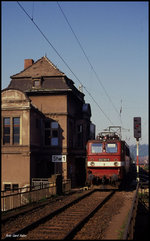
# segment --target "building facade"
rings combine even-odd
[[[10,183],[20,186],[31,184],[32,178],[40,178],[49,177],[53,174],[62,174],[63,179],[71,178],[72,186],[79,186],[84,185],[86,172],[86,144],[89,139],[94,138],[94,131],[91,137],[91,111],[90,104],[85,103],[84,94],[75,87],[73,81],[58,69],[48,58],[44,56],[36,62],[30,59],[24,60],[24,70],[17,74],[11,76],[11,81],[8,87],[2,91],[2,179],[2,189]]]

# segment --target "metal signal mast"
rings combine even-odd
[[[137,180],[139,183],[139,139],[141,136],[141,117],[134,117],[133,121],[134,129],[134,137],[136,138],[137,146],[137,164],[136,162],[137,170]]]

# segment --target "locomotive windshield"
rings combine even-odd
[[[107,143],[106,146],[106,152],[109,153],[116,153],[117,151],[117,144],[115,143]]]
[[[108,153],[117,153],[118,150],[117,145],[116,143],[92,143],[91,146],[91,153],[98,153],[96,154],[101,153],[105,153],[103,152]]]
[[[91,148],[91,152],[94,153],[102,153],[102,143],[92,143]]]

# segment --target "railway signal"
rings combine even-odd
[[[137,144],[137,165],[136,163],[137,169],[137,180],[139,183],[139,139],[141,136],[141,117],[134,117],[134,137],[136,138]]]
[[[134,117],[134,137],[138,140],[141,136],[141,117]]]

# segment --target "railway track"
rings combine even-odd
[[[58,209],[62,208],[62,209],[70,203],[72,203],[76,200],[80,200],[83,197],[87,195],[91,195],[89,194],[94,191],[90,190],[89,190],[85,192],[81,191],[76,191],[71,194],[71,195],[60,196],[57,198],[52,199],[54,200],[50,200],[42,205],[40,203],[33,207],[26,207],[25,209],[21,210],[14,210],[14,211],[3,216],[2,215],[1,224],[1,236],[3,240],[6,237],[13,236],[10,234],[13,234],[17,232],[17,230],[20,230],[32,223],[46,216],[47,215],[53,215]]]
[[[58,209],[49,215],[47,215],[34,222],[31,223],[25,227],[11,234],[8,234],[5,239],[12,237],[16,239],[34,240],[36,239],[40,240],[47,239],[51,240],[60,239],[64,240],[65,239],[72,239],[76,234],[90,218],[112,197],[116,190],[108,191],[101,191],[95,189],[80,198],[78,198],[64,206]]]

